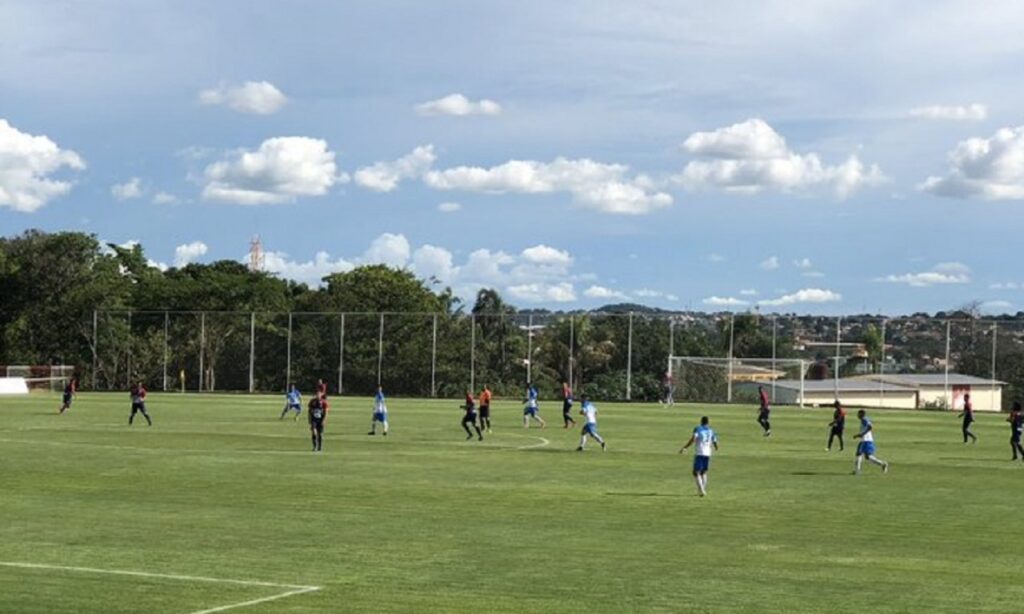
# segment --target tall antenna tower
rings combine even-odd
[[[249,257],[249,261],[248,268],[250,272],[262,272],[264,269],[265,261],[265,257],[260,237],[258,234],[253,236],[250,242]]]

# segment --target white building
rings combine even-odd
[[[957,411],[963,410],[964,395],[970,394],[974,409],[980,411],[1002,411],[1002,389],[1004,382],[955,373],[945,374],[913,374],[867,375],[835,380],[781,380],[762,384],[766,390],[773,386],[775,402],[782,404],[819,406],[829,406],[838,398],[845,406],[858,407],[877,407],[911,409],[928,408],[947,408]]]

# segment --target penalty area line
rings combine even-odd
[[[66,571],[80,573],[113,575],[163,579],[186,582],[199,582],[229,584],[244,586],[277,588],[289,590],[268,596],[191,612],[188,614],[210,614],[245,607],[307,593],[319,591],[322,587],[279,583],[262,581],[160,573],[126,570],[116,570],[86,567],[45,564],[9,561],[0,561],[0,567],[27,569]]]

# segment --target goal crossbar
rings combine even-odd
[[[725,378],[726,402],[732,402],[734,384],[756,384],[770,387],[772,402],[776,400],[777,395],[776,384],[778,380],[787,379],[788,372],[796,370],[794,380],[798,380],[796,403],[803,407],[805,392],[805,376],[807,361],[803,359],[785,358],[757,358],[686,356],[668,356],[668,371],[674,378],[678,369],[687,364],[706,367],[722,372]]]

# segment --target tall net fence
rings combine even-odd
[[[333,393],[367,395],[382,385],[391,395],[452,398],[487,385],[497,396],[516,397],[531,381],[545,398],[557,397],[563,382],[598,399],[652,401],[663,398],[669,385],[678,400],[698,402],[755,402],[757,385],[763,386],[773,403],[827,404],[838,398],[850,405],[958,409],[969,394],[977,409],[1003,409],[1024,395],[1024,320],[799,316],[678,313],[585,313],[511,312],[496,314],[392,313],[113,312],[92,313],[92,362],[78,368],[83,385],[102,390],[120,390],[139,380],[154,390],[185,391],[280,392],[290,383],[309,390],[321,379]],[[685,373],[673,368],[672,356],[715,359],[705,364],[691,360]]]

